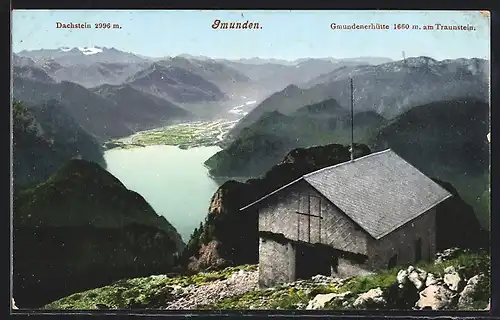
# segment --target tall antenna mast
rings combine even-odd
[[[352,162],[354,159],[354,133],[353,114],[353,106],[354,102],[353,93],[353,80],[351,77],[350,81],[351,97],[351,140],[350,157]]]
[[[406,52],[402,51],[403,60],[403,64],[407,63],[406,62],[405,53]]]

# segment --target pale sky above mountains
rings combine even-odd
[[[490,20],[479,12],[451,11],[306,11],[211,11],[207,10],[161,11],[125,11],[94,10],[90,11],[48,10],[17,10],[13,12],[12,33],[13,51],[40,49],[51,49],[62,47],[104,46],[151,57],[173,56],[181,54],[202,55],[217,58],[239,59],[256,57],[292,60],[307,57],[316,58],[323,57],[344,58],[364,56],[377,56],[400,60],[404,51],[407,56],[429,56],[439,60],[474,57],[488,59],[490,55]],[[470,25],[475,27],[475,31],[392,30],[393,25],[402,23],[411,25]],[[215,19],[228,22],[258,22],[263,28],[256,30],[215,30],[211,27]],[[56,22],[89,23],[93,25],[102,22],[121,25],[121,29],[56,29]],[[363,24],[376,23],[389,25],[391,30],[333,30],[329,27],[332,23],[341,24]]]

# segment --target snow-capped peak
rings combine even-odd
[[[102,48],[94,46],[92,47],[78,47],[79,50],[85,55],[91,55],[99,53],[103,51]]]
[[[59,48],[60,50],[64,52],[68,52],[73,50],[76,49],[85,55],[91,55],[99,53],[103,51],[102,47],[94,46],[90,47],[84,46],[86,47],[75,47],[77,48],[63,47]]]

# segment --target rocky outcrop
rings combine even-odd
[[[38,307],[44,304],[75,292],[104,285],[120,279],[166,272],[171,268],[184,245],[180,236],[175,229],[165,218],[158,216],[148,203],[138,194],[129,190],[117,179],[98,165],[84,160],[72,160],[44,182],[33,188],[16,191],[14,197],[13,230],[13,283],[14,297],[18,306],[24,308]]]
[[[483,274],[479,274],[474,276],[468,280],[466,285],[462,291],[459,295],[458,303],[458,307],[459,309],[463,309],[468,308],[472,306],[474,301],[474,296],[478,289],[479,284],[483,280],[485,276]],[[489,310],[489,305],[487,307]]]
[[[257,199],[306,173],[346,161],[350,159],[349,147],[336,144],[293,150],[281,163],[275,166],[260,179],[251,179],[244,183],[233,181],[228,181],[221,185],[212,198],[207,217],[200,229],[193,233],[182,259],[186,265],[195,260],[199,260],[202,246],[213,240],[218,240],[217,252],[219,257],[235,265],[248,264],[256,264],[258,260],[258,219],[257,212],[253,209],[242,212],[239,209]],[[370,153],[368,146],[355,144],[356,158]]]
[[[339,301],[343,301],[348,297],[352,295],[353,294],[349,291],[345,291],[347,292],[339,293],[319,294],[315,296],[312,300],[310,300],[306,308],[308,310],[323,309],[327,303],[329,303],[335,300]]]
[[[445,274],[443,280],[444,283],[450,290],[455,292],[458,291],[460,286],[462,282],[460,275],[456,272],[454,266],[449,266],[451,267],[448,267],[444,270]]]
[[[384,297],[384,293],[381,288],[376,288],[368,291],[359,295],[356,299],[353,304],[353,307],[358,308],[367,308],[385,305],[387,302]]]
[[[407,270],[403,269],[398,272],[397,276],[397,280],[400,288],[401,288],[408,282],[414,285],[417,290],[419,290],[425,286],[427,277],[427,272],[419,268],[415,268],[411,265]]]
[[[461,266],[456,266],[450,265],[441,270],[443,276],[437,276],[433,273],[411,266],[406,269],[400,270],[397,275],[397,281],[399,290],[406,288],[410,286],[418,291],[418,297],[414,303],[414,309],[430,309],[434,310],[451,309],[468,309],[473,308],[473,301],[477,300],[478,291],[480,290],[479,285],[480,281],[488,281],[482,273],[470,277],[468,281],[465,280],[468,274],[475,271],[465,269]],[[447,250],[446,252],[438,254],[442,259],[436,261],[436,266],[446,261],[446,257],[450,257],[452,253],[459,254],[457,250]]]
[[[219,252],[220,251],[219,246],[220,246],[219,241],[213,240],[206,244],[202,244],[199,253],[199,257],[192,257],[192,259],[188,266],[189,271],[190,270],[218,269],[221,269],[229,264],[225,259],[220,257]]]
[[[453,302],[456,297],[456,293],[453,292],[442,286],[438,285],[431,285],[420,292],[420,297],[416,304],[416,309],[427,309],[438,310],[450,308]]]

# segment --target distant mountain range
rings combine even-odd
[[[69,114],[76,120],[90,133],[103,140],[129,135],[137,131],[159,126],[178,121],[185,121],[195,118],[192,114],[170,102],[137,90],[128,85],[115,87],[108,85],[104,88],[99,87],[91,90],[75,83],[65,81],[57,82],[42,70],[35,67],[14,67],[13,74],[13,95],[15,99],[31,103],[36,105],[48,100],[56,100],[66,107]]]
[[[340,60],[327,58],[316,59],[306,58],[290,62],[273,59],[248,59],[230,60],[184,55],[175,57],[151,58],[110,48],[96,46],[22,51],[13,55],[14,94],[15,98],[37,104],[47,99],[56,99],[71,109],[70,113],[90,133],[104,139],[128,135],[138,130],[143,130],[177,121],[184,121],[201,117],[209,119],[227,117],[229,110],[250,100],[259,101],[290,84],[305,84],[324,74],[346,66],[368,65],[389,60],[385,58],[357,58]],[[105,97],[99,94],[104,91],[114,90],[127,98],[109,94]]]
[[[76,48],[63,47],[56,49],[25,50],[21,51],[16,55],[29,58],[38,63],[42,63],[46,60],[53,59],[63,66],[80,65],[89,65],[95,63],[137,63],[149,61],[148,59],[140,57],[134,54],[121,51],[114,48],[98,47],[95,46],[91,47],[74,47]]]
[[[262,59],[258,58],[229,60],[225,59],[214,59],[204,56],[196,56],[185,54],[174,57],[164,57],[154,58],[122,51],[112,48],[92,46],[94,47],[64,47],[56,49],[24,50],[14,54],[13,59],[14,65],[23,66],[36,66],[44,70],[56,80],[74,82],[87,87],[92,87],[104,84],[123,84],[127,78],[157,62],[165,66],[173,66],[182,68],[199,75],[206,80],[215,84],[226,94],[243,91],[254,92],[263,91],[263,94],[270,94],[276,90],[280,90],[290,84],[299,84],[304,83],[344,65],[368,65],[384,63],[392,60],[387,58],[379,57],[366,57],[342,59],[326,58],[304,58],[291,61],[276,59]]]
[[[237,124],[226,138],[230,139],[245,127],[258,120],[265,112],[278,111],[286,115],[292,113],[302,106],[316,103],[329,99],[336,99],[344,108],[350,108],[350,79],[353,78],[354,90],[354,108],[358,111],[374,111],[386,118],[391,119],[403,113],[414,106],[436,101],[458,99],[466,97],[489,101],[489,62],[482,59],[461,59],[437,61],[428,57],[418,57],[399,61],[375,65],[344,66],[323,74],[300,86],[290,85],[281,91],[271,95],[251,111]]]

